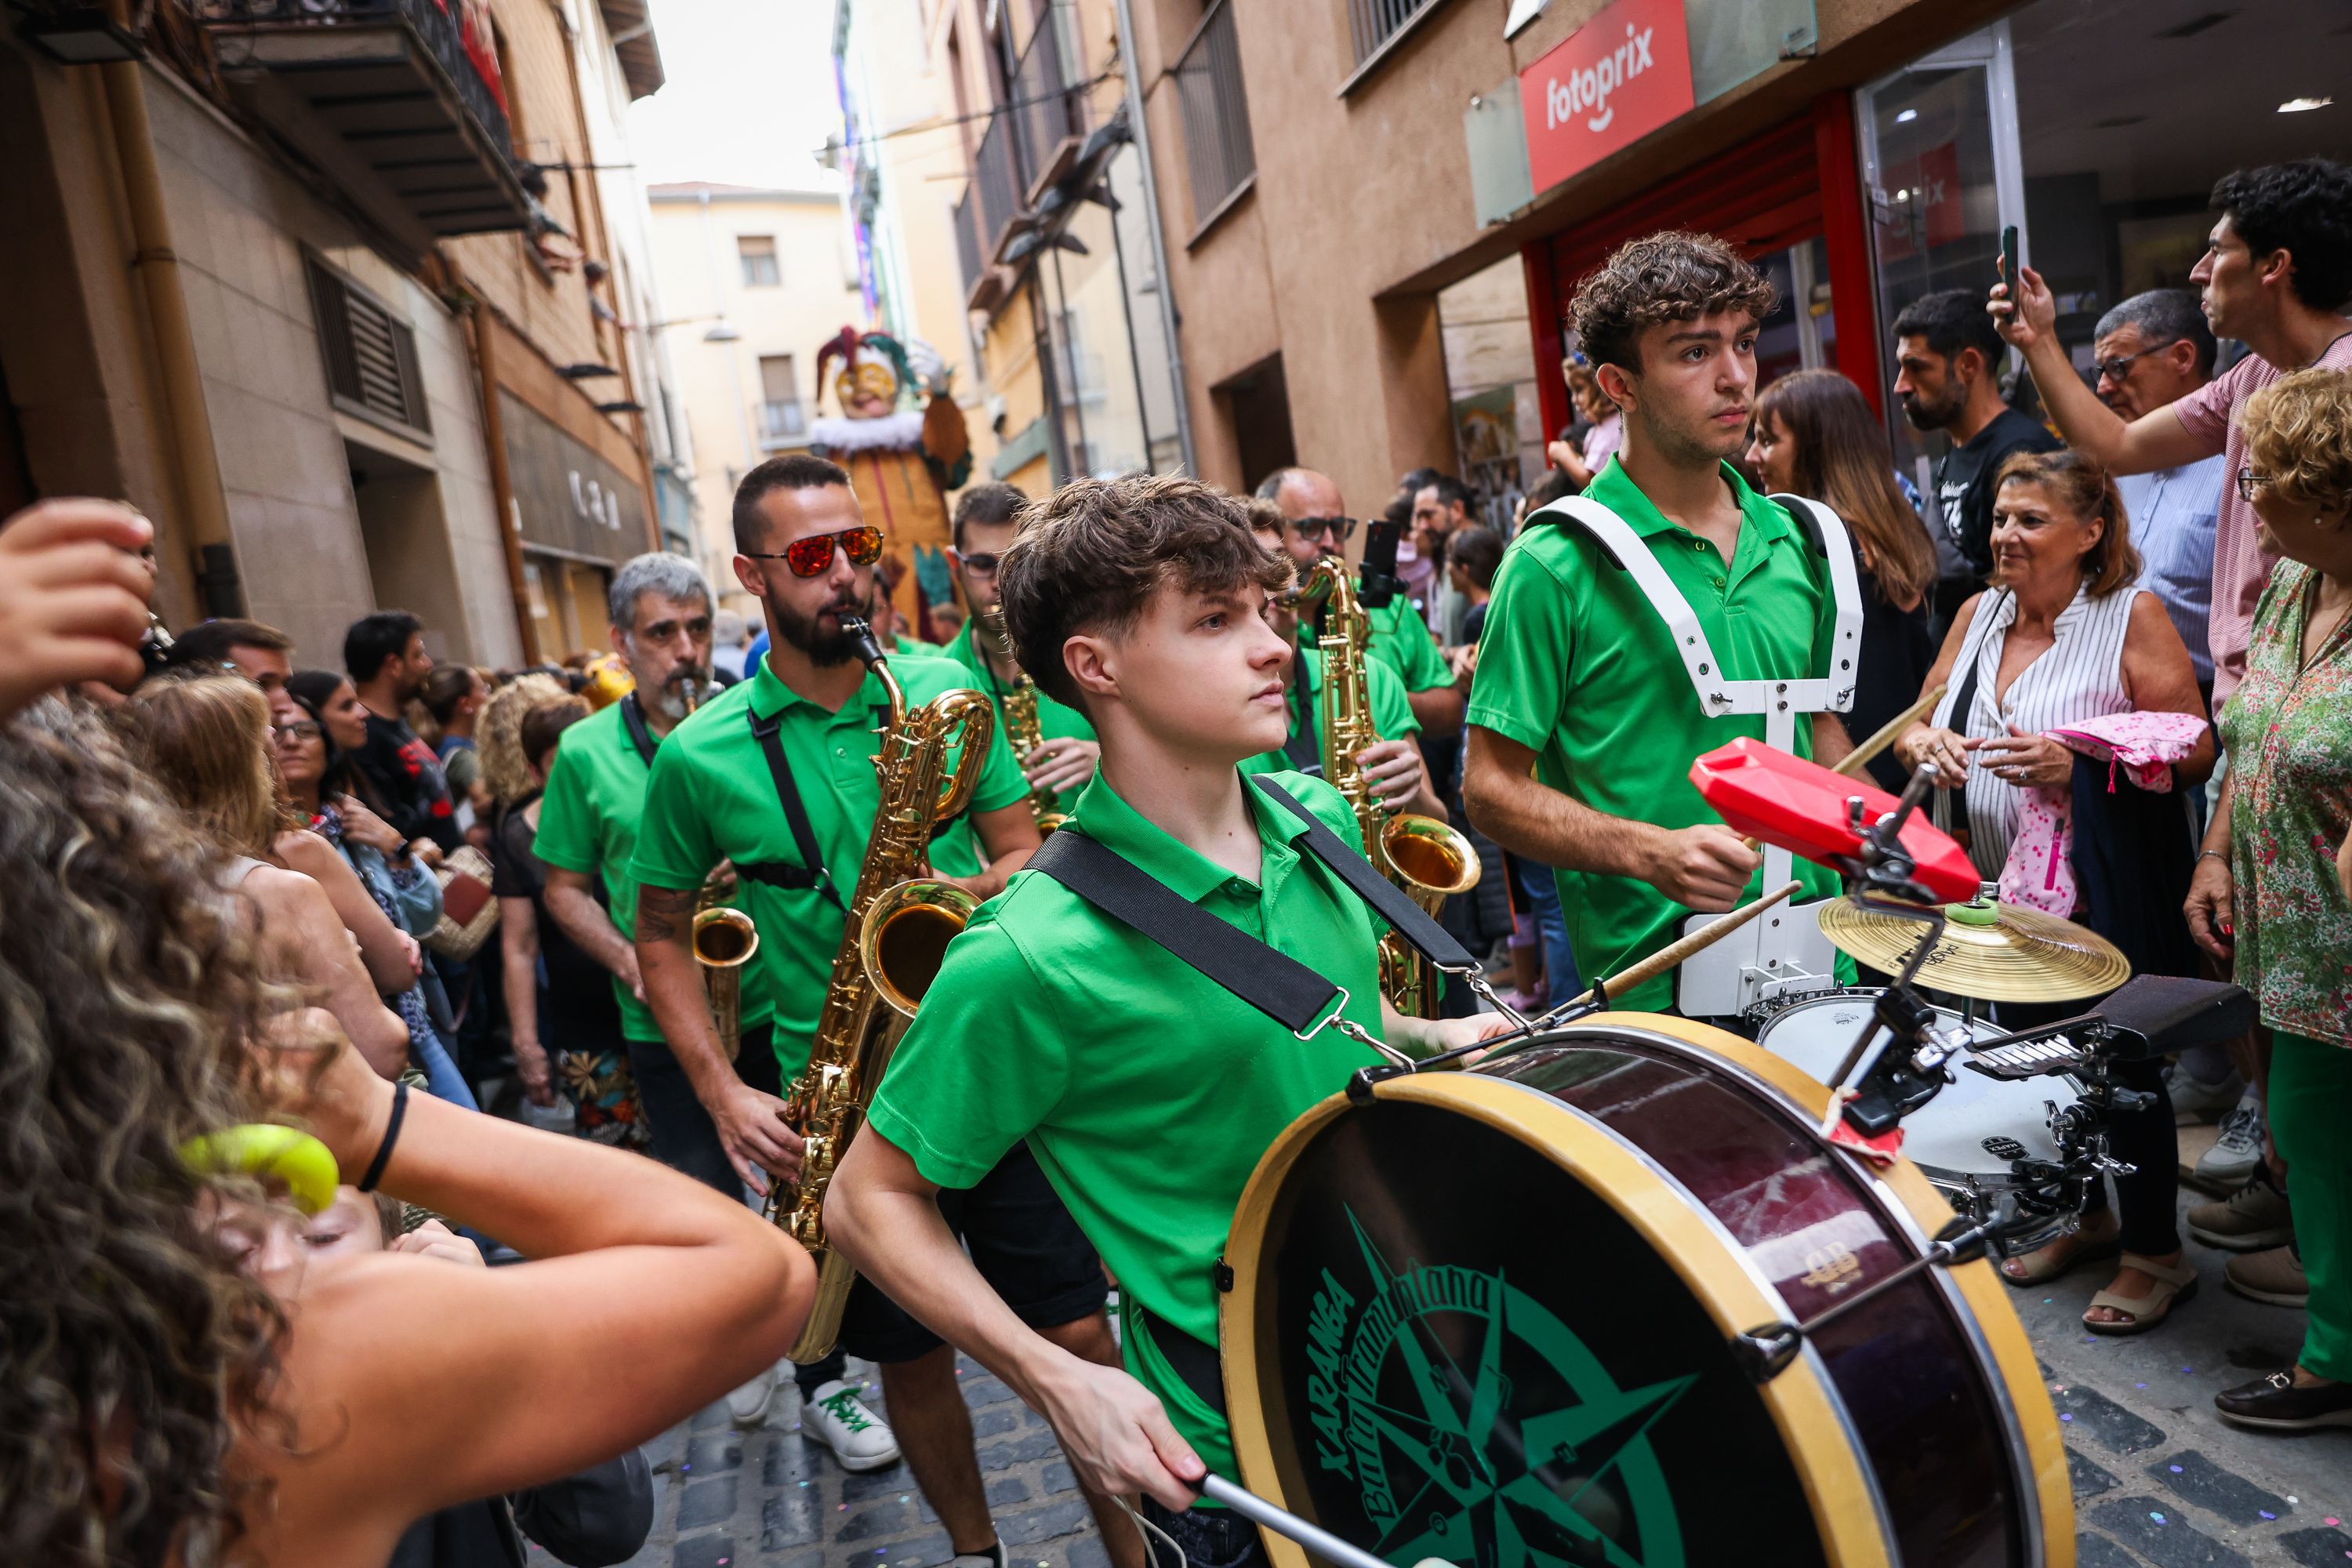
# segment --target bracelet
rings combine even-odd
[[[395,1084],[394,1097],[386,1130],[376,1152],[356,1187],[357,1192],[367,1194],[374,1192],[383,1174],[402,1127],[410,1088],[404,1080]]]
[[[2231,862],[2231,858],[2227,852],[2210,849],[2200,849],[2195,858],[2201,859],[2210,857],[2219,859],[2227,867]]]

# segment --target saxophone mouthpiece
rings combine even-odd
[[[883,661],[884,654],[866,619],[853,613],[836,612],[835,619],[842,632],[851,642],[857,657],[869,667]]]

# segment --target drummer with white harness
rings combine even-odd
[[[1625,446],[1580,496],[1532,513],[1497,574],[1466,721],[1470,731],[1464,794],[1474,824],[1513,854],[1555,867],[1572,946],[1586,973],[1611,973],[1670,943],[1702,911],[1721,911],[1795,879],[1797,898],[1683,965],[1678,986],[1664,977],[1611,1001],[1620,1007],[1735,1016],[1789,994],[1851,982],[1853,973],[1821,938],[1810,906],[1839,894],[1836,874],[1773,848],[1759,854],[1721,825],[1687,777],[1694,757],[1745,735],[1831,765],[1852,746],[1836,715],[1851,705],[1862,615],[1851,547],[1837,515],[1814,500],[1758,495],[1726,461],[1741,448],[1756,389],[1755,336],[1774,299],[1769,282],[1726,243],[1704,236],[1662,234],[1628,243],[1578,289],[1570,316],[1602,390],[1625,413]]]

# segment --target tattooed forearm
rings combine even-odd
[[[667,889],[647,885],[640,887],[635,925],[635,940],[643,944],[674,942],[687,924],[690,923],[699,889]]]

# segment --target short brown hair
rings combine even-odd
[[[2352,373],[2315,367],[2294,373],[2253,394],[2241,414],[2249,465],[2287,500],[2334,512],[2352,504]]]
[[[1249,528],[1257,532],[1272,531],[1279,541],[1287,531],[1287,518],[1277,504],[1271,499],[1253,498],[1244,502]]]
[[[1212,485],[1177,477],[1131,476],[1111,480],[1082,479],[1066,485],[1025,514],[1022,531],[1004,553],[1000,568],[1001,601],[1020,664],[1049,696],[1083,711],[1086,704],[1063,659],[1064,647],[1074,634],[1129,630],[1162,585],[1197,593],[1229,591],[1252,584],[1271,594],[1286,584],[1291,568],[1287,556],[1267,550],[1252,533],[1244,502]]]
[[[523,758],[531,768],[543,768],[549,753],[555,750],[562,731],[591,715],[586,700],[577,696],[565,696],[533,707],[523,716],[519,728],[519,741]]]
[[[1613,364],[1629,373],[1640,374],[1639,339],[1644,329],[1658,322],[1691,321],[1724,310],[1740,310],[1760,321],[1773,308],[1775,295],[1769,280],[1727,242],[1714,237],[1682,231],[1664,231],[1625,243],[1578,286],[1568,311],[1584,353],[1593,365]]]
[[[241,678],[212,674],[143,682],[121,710],[131,750],[166,794],[218,844],[232,854],[268,858],[277,832],[287,825],[270,752],[269,701],[258,687]]]
[[[851,489],[848,471],[827,459],[805,453],[768,458],[750,470],[740,481],[733,498],[731,518],[734,541],[739,551],[746,551],[766,543],[766,521],[760,504],[767,494],[779,489],[794,490],[836,485]]]
[[[2032,483],[2046,489],[2078,517],[2105,522],[2101,539],[2082,560],[2081,567],[2088,596],[2100,599],[2137,581],[2144,563],[2131,541],[2126,510],[2112,477],[2100,462],[2077,449],[2066,448],[2042,453],[2018,452],[2005,460],[1999,470],[1996,492],[2012,483]]]

